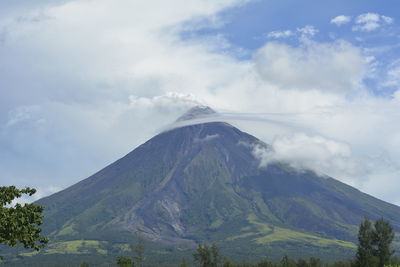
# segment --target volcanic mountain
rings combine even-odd
[[[85,254],[85,245],[91,244],[98,253],[109,254],[132,241],[133,232],[140,232],[150,245],[147,253],[172,254],[180,247],[180,251],[193,248],[196,243],[209,243],[214,242],[230,255],[245,257],[249,255],[279,257],[285,254],[296,257],[311,254],[322,257],[345,257],[354,253],[358,225],[364,217],[374,219],[382,217],[390,221],[396,231],[400,231],[400,207],[384,202],[330,177],[322,177],[309,170],[299,171],[282,162],[272,163],[262,169],[254,153],[255,147],[269,150],[269,146],[258,139],[224,122],[208,122],[179,127],[160,133],[125,156],[86,179],[66,189],[36,202],[46,207],[44,230],[51,240],[47,253],[59,251],[73,243]],[[206,107],[195,107],[177,121],[182,122],[212,115],[215,111]],[[61,253],[78,253],[79,249],[68,252]]]

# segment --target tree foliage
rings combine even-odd
[[[309,266],[312,267],[322,267],[322,264],[320,259],[315,257],[310,257],[309,262]]]
[[[130,267],[134,266],[132,260],[132,259],[126,257],[120,256],[118,256],[117,259],[117,265],[121,267]]]
[[[375,230],[373,233],[372,241],[373,240],[375,256],[378,258],[379,267],[382,267],[389,263],[390,259],[394,252],[390,247],[391,242],[392,242],[394,237],[394,233],[392,228],[389,222],[381,218],[375,222]]]
[[[282,258],[281,262],[280,262],[282,267],[296,267],[296,262],[291,259],[286,255]]]
[[[199,244],[196,251],[197,252],[193,254],[194,260],[199,264],[195,266],[206,267],[215,267],[219,266],[224,267],[324,267],[354,267],[354,263],[350,260],[344,261],[340,261],[332,263],[323,263],[320,258],[314,257],[310,257],[309,260],[301,258],[296,261],[290,258],[286,254],[278,264],[267,259],[269,258],[264,258],[255,263],[236,263],[232,261],[228,258],[224,257],[222,264],[219,264],[219,260],[221,256],[218,249],[216,245],[208,246]],[[182,264],[179,266],[187,266]]]
[[[14,199],[19,198],[24,194],[31,196],[37,191],[28,187],[24,189],[20,190],[13,186],[4,186],[0,188],[0,242],[8,246],[15,246],[21,243],[26,248],[32,248],[39,251],[48,241],[48,239],[40,235],[42,230],[39,226],[43,223],[43,217],[42,213],[45,208],[32,203],[30,204],[19,204],[11,205]]]
[[[307,261],[301,258],[301,260],[300,258],[297,262],[297,267],[309,267],[309,265]]]
[[[183,267],[189,267],[189,266],[185,259],[182,259],[182,261],[180,265],[178,266]]]
[[[392,228],[389,222],[381,218],[374,223],[374,226],[368,219],[364,219],[359,228],[358,238],[359,244],[357,250],[355,266],[359,267],[382,267],[390,263],[390,259],[394,251],[390,249],[390,245],[394,237],[394,233]]]
[[[197,248],[196,252],[193,256],[195,261],[198,262],[201,267],[217,267],[219,262],[219,257],[220,259],[218,247],[214,244],[210,247],[206,245],[199,244]]]
[[[357,249],[356,258],[356,266],[359,267],[371,267],[376,266],[376,260],[374,255],[373,246],[373,241],[374,231],[372,227],[372,223],[367,219],[365,219],[361,224],[359,228],[358,239],[359,244]]]
[[[128,267],[135,266],[139,267],[143,266],[143,262],[145,258],[144,255],[145,247],[144,238],[139,227],[135,232],[135,236],[137,240],[137,243],[130,246],[130,247],[133,253],[134,251],[134,255],[132,258],[128,258],[123,256],[118,256],[116,260],[117,260],[117,265],[123,267]]]

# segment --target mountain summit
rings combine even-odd
[[[400,228],[400,207],[376,199],[332,178],[323,178],[310,171],[298,171],[283,163],[270,164],[265,168],[259,168],[259,162],[254,153],[254,147],[269,146],[256,138],[224,122],[210,122],[176,128],[157,135],[125,156],[86,179],[64,190],[36,202],[45,206],[45,231],[53,241],[54,245],[69,242],[88,242],[93,239],[107,247],[105,251],[115,251],[124,243],[132,242],[133,233],[139,229],[143,236],[155,246],[168,247],[163,253],[174,258],[172,248],[182,247],[182,252],[199,242],[216,243],[227,253],[241,258],[247,255],[264,256],[267,250],[273,257],[280,257],[285,254],[303,257],[317,253],[322,257],[337,258],[352,254],[359,224],[364,217],[375,219],[381,217],[389,219],[397,232]],[[208,107],[195,107],[178,119],[180,122],[216,113]],[[158,254],[161,248],[147,252]]]
[[[203,118],[213,114],[217,114],[214,110],[207,106],[195,106],[189,110],[176,120],[178,122],[196,119]]]

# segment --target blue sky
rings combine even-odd
[[[299,169],[311,169],[321,174],[329,175],[384,200],[399,204],[400,150],[400,48],[399,1],[325,1],[163,0],[133,1],[128,0],[24,1],[5,0],[0,2],[0,183],[36,187],[39,197],[53,193],[85,178],[124,155],[159,132],[193,105],[208,105],[220,112],[225,120],[271,144],[275,151],[268,159],[260,158],[260,162],[284,161]]]
[[[237,6],[221,11],[219,15],[223,23],[218,27],[206,27],[193,31],[182,31],[182,38],[195,38],[219,35],[223,36],[229,43],[233,50],[244,49],[247,53],[236,53],[237,57],[244,59],[251,57],[252,53],[269,41],[278,39],[282,42],[295,46],[302,45],[298,37],[299,33],[285,38],[274,38],[267,35],[274,32],[290,31],[294,33],[305,26],[313,26],[317,32],[311,39],[321,42],[330,42],[335,39],[342,39],[364,49],[379,50],[372,54],[381,66],[378,77],[367,77],[364,81],[371,93],[385,97],[391,97],[396,88],[390,86],[383,88],[378,84],[387,69],[384,67],[394,63],[400,54],[399,35],[399,28],[397,23],[392,23],[385,25],[384,21],[379,22],[380,26],[376,29],[368,31],[354,30],[354,24],[358,16],[369,13],[392,18],[393,22],[398,22],[400,17],[396,8],[400,4],[394,0],[388,1],[364,1],[360,0],[354,1],[286,1],[272,0],[270,1],[252,1],[246,4]],[[330,21],[340,15],[347,16],[351,20],[344,24],[335,24]]]
[[[364,13],[377,13],[392,17],[398,20],[400,14],[395,7],[399,5],[397,1],[393,0],[385,1],[364,1],[360,0],[352,1],[308,1],[286,1],[273,0],[269,1],[257,1],[251,2],[242,6],[234,7],[221,12],[221,17],[225,19],[226,23],[223,27],[214,30],[204,29],[196,34],[223,34],[232,44],[252,50],[259,48],[265,43],[267,33],[274,31],[289,30],[293,30],[308,25],[312,25],[319,29],[320,33],[316,37],[317,40],[324,41],[330,40],[329,33],[334,33],[353,42],[357,34],[351,31],[351,27],[345,26],[339,28],[329,22],[330,20],[339,15],[343,15],[355,17]],[[383,35],[374,33],[368,37],[375,39],[374,41],[379,42],[378,38],[384,37]]]

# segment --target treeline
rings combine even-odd
[[[193,256],[195,262],[197,266],[204,267],[220,267],[218,266],[227,267],[323,267],[327,266],[334,267],[348,267],[352,266],[353,262],[349,261],[342,261],[331,264],[325,264],[318,258],[314,257],[310,257],[308,260],[304,259],[299,259],[296,261],[288,257],[287,255],[283,257],[279,263],[275,263],[267,259],[263,259],[256,263],[243,263],[239,264],[235,263],[227,257],[222,257],[219,252],[218,248],[214,243],[212,246],[202,245],[198,245],[196,252]],[[190,267],[184,260],[180,265],[180,267]]]
[[[400,267],[400,259],[393,258],[394,250],[391,249],[391,243],[394,237],[394,232],[389,222],[382,218],[372,223],[369,219],[364,219],[359,228],[357,252],[354,259],[352,259],[330,263],[324,263],[317,257],[311,257],[308,259],[301,258],[296,260],[292,259],[287,256],[283,257],[280,262],[273,262],[265,258],[256,263],[236,263],[221,254],[218,247],[214,244],[210,246],[203,244],[199,244],[193,256],[193,260],[196,266],[203,267],[396,267]],[[137,246],[133,247],[136,255],[132,259],[120,256],[116,260],[117,265],[121,267],[140,267],[145,266],[143,255],[144,249],[142,241]],[[184,258],[179,266],[182,267],[189,267],[189,264]]]
[[[227,257],[220,255],[218,248],[215,244],[210,246],[204,245],[198,245],[196,252],[193,256],[196,266],[205,267],[357,267],[361,266],[366,267],[396,267],[400,266],[400,259],[396,258],[389,258],[387,263],[381,265],[378,260],[370,263],[361,262],[357,259],[352,259],[330,263],[325,263],[320,259],[316,257],[311,257],[308,259],[301,258],[297,260],[291,259],[287,255],[282,258],[280,262],[273,262],[267,259],[263,259],[256,263],[235,263]],[[188,267],[190,266],[184,259],[179,266],[182,267]],[[360,265],[365,264],[367,265]]]

